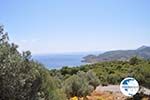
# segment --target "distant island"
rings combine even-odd
[[[97,55],[99,56],[93,55],[89,55],[82,58],[84,59],[83,62],[94,63],[108,61],[117,61],[115,60],[120,61],[127,61],[131,58],[135,56],[141,58],[146,59],[150,59],[150,47],[148,46],[142,46],[137,49],[135,50],[118,50],[105,52],[101,54]]]

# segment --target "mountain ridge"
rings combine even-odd
[[[145,59],[150,59],[150,47],[148,46],[143,45],[143,46],[140,47],[134,50],[118,50],[108,51],[103,53],[96,56],[97,55],[88,55],[82,58],[85,60],[83,60],[84,62],[93,63],[108,61],[115,61],[113,60],[122,61],[126,61],[135,56]]]

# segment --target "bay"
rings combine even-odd
[[[49,69],[59,69],[63,67],[64,66],[70,66],[68,67],[78,66],[86,64],[85,62],[82,62],[83,58],[85,55],[86,54],[50,54],[46,55],[34,55],[33,58],[34,60],[39,62],[43,64],[43,65]]]

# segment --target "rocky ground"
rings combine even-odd
[[[101,86],[102,85],[98,86],[95,90],[95,91],[92,92],[90,96],[87,96],[87,100],[137,100],[137,99],[133,99],[125,96],[121,93],[119,85],[115,85]],[[138,98],[138,100],[150,100],[150,89],[144,88],[146,87],[141,87],[140,91],[138,92],[141,92],[146,95],[140,99]],[[82,98],[72,97],[74,98],[70,99],[71,100],[85,100]]]
[[[106,86],[98,86],[94,92],[90,94],[92,95],[91,96],[87,96],[88,99],[91,100],[125,100],[126,98],[120,91],[119,86],[117,85],[110,85]]]
[[[126,100],[128,97],[125,96],[121,93],[119,85],[110,85],[106,86],[98,86],[95,91],[92,92],[90,96],[87,96],[88,100]],[[143,87],[141,88],[143,89],[140,89],[142,92],[147,94],[150,95],[150,90]],[[146,97],[141,100],[150,100],[150,98]]]

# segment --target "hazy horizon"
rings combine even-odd
[[[143,45],[150,46],[150,14],[149,0],[126,0],[122,1],[118,0],[93,0],[95,1],[87,0],[74,0],[76,1],[70,0],[62,0],[64,1],[58,0],[54,1],[48,0],[36,1],[38,0],[16,0],[10,1],[6,0],[1,2],[0,11],[1,12],[0,17],[0,24],[4,25],[6,30],[9,34],[11,42],[14,42],[19,45],[19,50],[22,51],[30,50],[34,54],[70,53],[87,52],[93,52],[115,50],[120,50],[136,49]]]

